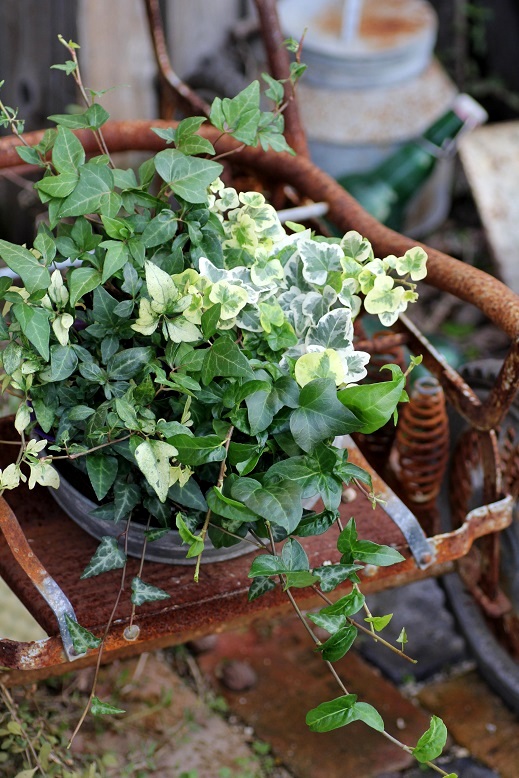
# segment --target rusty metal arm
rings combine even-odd
[[[284,81],[284,98],[287,106],[284,111],[285,127],[285,135],[288,143],[299,155],[309,156],[306,136],[300,116],[298,107],[293,88],[289,80],[290,70],[290,60],[288,51],[283,45],[284,37],[281,30],[277,8],[277,0],[255,0],[255,4],[259,17],[263,41],[266,51],[271,75],[276,79]]]
[[[74,621],[77,621],[72,605],[62,590],[44,567],[32,550],[20,525],[15,515],[2,496],[0,498],[0,528],[13,555],[36,588],[52,610],[56,617],[66,658],[70,661],[78,659],[82,655],[78,655],[74,648],[71,636],[66,621],[67,616]]]
[[[158,0],[145,0],[145,6],[153,49],[158,70],[163,81],[175,96],[181,100],[193,114],[210,115],[210,106],[178,76],[172,67],[168,52],[165,38],[163,22]]]

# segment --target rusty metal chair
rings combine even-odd
[[[383,510],[358,494],[353,508],[361,536],[399,548],[406,560],[393,568],[366,568],[361,585],[367,593],[454,570],[456,560],[466,557],[477,542],[477,567],[470,577],[471,595],[488,615],[501,621],[514,610],[500,586],[500,532],[513,523],[513,498],[503,487],[503,472],[496,431],[511,409],[519,382],[519,297],[495,278],[426,246],[429,257],[427,283],[474,305],[510,337],[511,347],[492,385],[480,397],[421,334],[407,317],[402,316],[381,346],[376,337],[362,345],[373,353],[405,345],[412,353],[424,355],[424,364],[437,381],[460,427],[471,429],[483,486],[474,506],[470,501],[472,460],[463,462],[463,453],[455,459],[461,491],[457,488],[458,505],[447,505],[441,493],[442,460],[425,499],[416,480],[405,479],[409,469],[403,457],[405,430],[397,427],[401,454],[376,460],[376,441],[358,441],[377,468],[373,470],[353,441],[347,441],[351,459],[371,469],[375,490],[387,500]],[[13,685],[95,663],[95,650],[71,663],[73,653],[63,616],[72,605],[80,623],[98,635],[108,623],[120,580],[116,573],[105,574],[102,578],[79,580],[77,570],[85,566],[95,549],[95,541],[71,523],[43,489],[27,492],[23,487],[0,499],[0,574],[50,636],[31,644],[0,639],[0,681]],[[104,661],[183,642],[223,630],[285,607],[282,592],[275,591],[249,604],[247,600],[249,559],[242,557],[229,562],[204,565],[199,585],[193,582],[190,568],[148,563],[147,581],[172,593],[171,601],[144,605],[137,620],[141,631],[134,641],[124,636],[130,617],[130,604],[121,600],[105,641]],[[300,152],[297,158],[247,147],[234,157],[234,173],[254,175],[279,198],[287,185],[300,200],[325,201],[329,206],[328,218],[342,233],[353,228],[369,238],[377,255],[402,254],[417,242],[384,227],[366,213],[335,181],[314,166],[306,154],[306,144],[294,102],[290,100],[286,118],[288,140]],[[161,121],[108,122],[103,132],[110,152],[133,150],[157,151],[164,143],[150,128],[161,126]],[[273,76],[283,79],[288,64],[278,45],[281,39],[273,0],[256,0]],[[337,557],[333,536],[310,539],[306,546],[312,564]],[[15,138],[0,139],[0,169],[19,167]],[[190,103],[191,95],[168,76],[167,63],[159,44],[157,57],[163,76],[184,102]],[[157,3],[146,1],[157,45]],[[88,131],[77,133],[87,152],[94,152],[94,142]],[[228,137],[219,140],[223,152],[235,149],[238,144]],[[0,422],[0,438],[8,439],[12,425],[6,420]],[[298,600],[311,606],[312,591],[299,590]],[[345,501],[341,511],[346,520],[352,513],[351,506]],[[29,144],[38,142],[41,132],[27,134]],[[8,461],[5,446],[0,451],[0,468]],[[428,439],[438,434],[434,415]],[[129,576],[136,573],[137,560],[129,561]],[[201,131],[212,141],[217,133],[210,128]],[[195,101],[190,106],[195,113],[205,108]],[[518,456],[510,443],[508,459]],[[220,575],[221,564],[227,565],[226,576]],[[519,668],[516,697],[519,701]],[[447,458],[444,436],[441,445]]]

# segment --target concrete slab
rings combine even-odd
[[[298,620],[286,619],[278,622],[258,622],[247,632],[234,632],[219,636],[216,648],[199,658],[200,668],[225,698],[231,710],[255,730],[256,736],[271,744],[273,751],[284,765],[299,778],[332,778],[346,775],[373,778],[388,770],[399,771],[412,765],[413,758],[384,739],[380,734],[357,722],[334,732],[319,734],[310,732],[305,723],[306,712],[321,702],[339,696],[340,691],[325,664],[316,656],[309,639]],[[334,665],[350,692],[358,694],[359,698],[376,706],[383,716],[388,732],[412,746],[429,725],[429,716],[407,699],[375,669],[366,664],[357,653],[350,651],[345,658]],[[256,673],[257,683],[253,688],[239,692],[229,691],[219,680],[224,664],[232,660],[248,662]]]
[[[420,702],[433,712],[442,717],[451,734],[459,745],[466,748],[472,755],[502,778],[516,778],[519,774],[519,720],[488,687],[474,671],[462,676],[426,686],[419,693]]]

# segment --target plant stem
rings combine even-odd
[[[219,474],[216,486],[216,488],[221,490],[224,481],[226,469],[226,463],[227,455],[232,435],[234,431],[234,427],[231,424],[224,442],[225,456],[221,463]],[[200,535],[204,542],[210,522],[210,519],[212,514],[211,509],[208,509]],[[194,579],[198,584],[202,553],[203,551],[197,557],[194,575]]]
[[[87,455],[104,448],[122,442],[132,437],[133,432],[123,437],[112,441],[106,442],[85,451],[71,454],[46,457],[47,459],[51,459],[52,461],[59,460],[72,460]]]
[[[88,109],[93,104],[93,100],[88,95],[83,84],[78,59],[75,49],[67,44],[63,37],[59,34],[58,38],[68,50],[73,62],[75,63],[76,67],[72,74],[76,84],[80,92]],[[115,168],[101,130],[92,130],[98,144],[101,153],[107,155],[111,167]]]
[[[213,527],[223,533],[229,536],[237,539],[241,541],[245,541],[261,549],[265,546],[261,543],[251,539],[246,536],[244,537],[225,529],[209,521],[209,526]]]
[[[96,689],[105,643],[122,595],[124,591],[127,565],[126,560],[122,570],[119,588],[114,605],[109,617],[99,648],[92,688],[87,703],[81,716],[74,730],[67,746],[67,750],[71,748],[72,743],[80,729],[87,715],[94,697]],[[127,556],[128,538],[128,534],[131,518],[129,517],[127,523],[125,533],[125,553]]]

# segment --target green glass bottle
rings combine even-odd
[[[394,229],[401,230],[403,226],[406,208],[412,198],[431,174],[438,160],[452,152],[461,133],[486,121],[487,115],[483,108],[467,94],[459,94],[455,99],[453,105],[418,138],[408,142],[372,170],[364,173],[356,173],[343,176],[338,179],[339,183],[370,213],[381,222]]]

